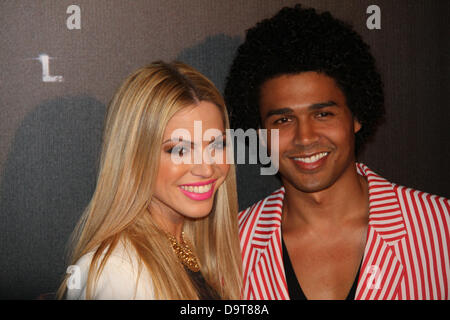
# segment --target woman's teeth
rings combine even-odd
[[[320,153],[313,155],[309,157],[299,158],[293,158],[297,161],[303,162],[306,163],[313,163],[324,157],[329,153],[327,152],[323,152],[321,153]]]
[[[211,190],[212,186],[212,182],[211,184],[200,186],[184,186],[186,185],[179,186],[184,190],[189,192],[198,193],[205,193]]]

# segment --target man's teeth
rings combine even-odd
[[[324,157],[329,153],[327,152],[322,152],[309,157],[301,158],[293,158],[297,161],[300,161],[306,163],[313,163]]]
[[[209,185],[197,186],[183,186],[185,185],[179,186],[184,190],[189,192],[198,193],[205,193],[211,190],[212,186],[212,184],[207,184]]]

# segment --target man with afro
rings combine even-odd
[[[356,156],[374,133],[384,114],[383,88],[381,79],[368,46],[350,25],[336,19],[329,12],[321,13],[298,5],[292,8],[283,8],[274,17],[262,21],[247,31],[245,42],[240,46],[227,79],[225,97],[233,128],[268,129],[268,149],[272,150],[270,133],[278,129],[277,156],[282,187],[265,198],[239,213],[239,220],[244,274],[243,299],[449,299],[450,266],[449,251],[450,200],[393,184],[378,175],[364,164],[356,162]]]

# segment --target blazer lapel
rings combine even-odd
[[[391,183],[377,175],[367,167],[358,163],[357,167],[358,173],[366,177],[369,185],[369,225],[365,250],[355,298],[359,300],[366,299],[396,299],[400,284],[404,274],[404,269],[400,255],[399,244],[406,234],[406,230],[397,197]],[[281,218],[284,195],[284,188],[281,188],[265,199],[251,241],[251,251],[248,262],[253,268],[249,272],[247,286],[249,286],[249,298],[254,299],[289,299],[283,265],[281,243]]]
[[[284,195],[284,188],[281,188],[266,199],[260,214],[252,239],[253,257],[255,266],[249,277],[252,289],[252,294],[254,299],[288,299],[287,286],[284,273],[284,268],[282,262],[281,237],[281,218]]]
[[[355,298],[358,299],[394,299],[397,297],[398,287],[403,276],[403,267],[399,253],[399,247],[400,240],[404,238],[406,234],[406,230],[402,215],[396,194],[391,183],[377,175],[367,167],[362,164],[357,164],[358,172],[367,178],[369,186],[369,223],[366,246]]]

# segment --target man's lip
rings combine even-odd
[[[319,151],[317,152],[310,153],[306,154],[303,154],[289,155],[289,159],[290,158],[294,160],[296,159],[294,158],[309,158],[313,156],[318,155],[323,153],[327,153],[327,155],[331,152],[329,151]]]
[[[317,153],[312,153],[308,155],[304,155],[293,157],[291,158],[299,169],[303,170],[301,171],[311,172],[315,171],[322,167],[322,166],[328,157],[328,155],[331,153],[327,152],[315,152]],[[306,161],[303,161],[298,159],[299,158],[310,158]],[[316,158],[311,158],[313,157],[318,157]]]
[[[187,184],[183,184],[179,186],[202,186],[210,184],[215,182],[218,179],[212,179],[207,181],[203,181]]]

